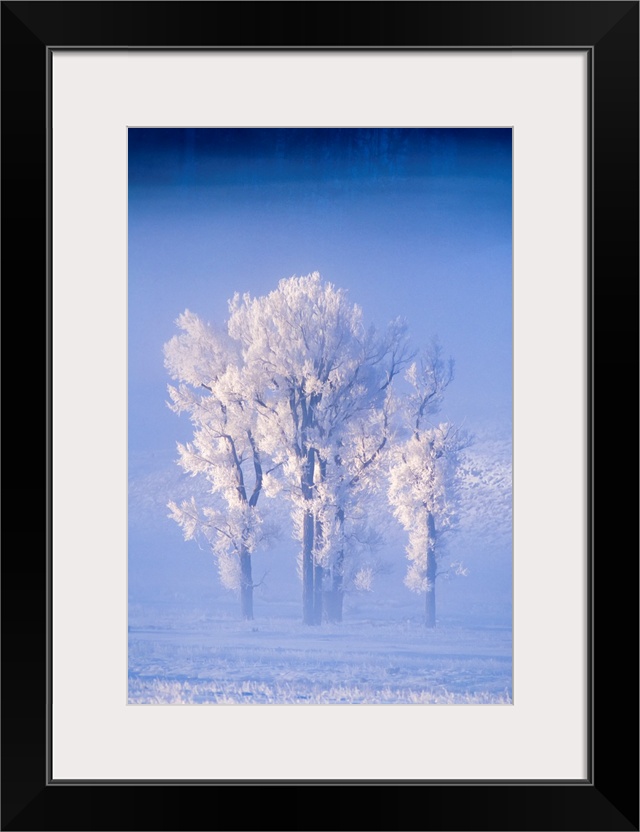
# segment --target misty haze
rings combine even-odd
[[[129,129],[129,541],[129,704],[512,704],[512,230],[511,131],[506,129]]]

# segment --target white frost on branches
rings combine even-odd
[[[189,414],[194,430],[192,441],[177,445],[179,466],[190,476],[202,478],[206,481],[211,499],[201,507],[193,497],[180,503],[169,502],[170,516],[181,526],[185,539],[205,539],[216,557],[223,585],[231,589],[240,588],[240,556],[253,554],[264,537],[264,524],[257,505],[263,482],[262,461],[255,437],[256,414],[252,403],[257,394],[235,344],[187,310],[175,321],[182,332],[164,345],[165,365],[178,386],[168,386],[173,412]]]
[[[369,487],[389,434],[390,383],[407,361],[406,328],[402,321],[394,321],[382,335],[364,326],[360,307],[350,302],[347,293],[315,274],[281,280],[274,291],[260,299],[236,294],[230,304],[229,335],[241,345],[245,365],[255,387],[262,392],[255,399],[258,416],[257,432],[259,444],[279,468],[291,504],[294,532],[315,565],[330,569],[345,555],[347,537],[364,521],[365,507],[354,495]]]
[[[273,291],[261,297],[235,294],[230,303],[226,331],[218,332],[187,309],[176,321],[180,332],[164,346],[165,365],[175,383],[168,388],[172,411],[187,414],[194,428],[190,441],[176,445],[181,470],[207,486],[169,503],[170,517],[181,526],[185,539],[205,541],[215,556],[224,586],[235,589],[247,586],[247,560],[271,532],[256,505],[262,492],[288,504],[294,536],[301,544],[299,560],[305,603],[313,596],[313,620],[326,592],[340,595],[350,588],[369,592],[380,567],[375,557],[382,540],[377,525],[390,507],[408,538],[406,585],[416,593],[433,590],[436,577],[467,574],[461,561],[444,562],[446,532],[455,529],[477,536],[486,528],[490,535],[501,522],[505,536],[510,534],[511,467],[509,453],[492,454],[472,446],[466,433],[448,421],[434,421],[454,372],[453,360],[445,360],[437,342],[417,358],[410,353],[406,325],[398,318],[383,331],[364,325],[362,311],[347,294],[315,273],[281,280]],[[394,391],[394,382],[402,373],[409,389],[405,396]]]
[[[460,536],[469,547],[496,550],[510,549],[512,544],[512,464],[510,436],[502,439],[479,437],[472,446],[462,454],[459,480],[460,484]]]
[[[406,429],[411,433],[407,439],[396,444],[390,452],[387,495],[394,515],[408,535],[407,556],[409,562],[404,583],[416,593],[431,592],[437,575],[466,574],[464,566],[456,561],[444,569],[441,564],[443,554],[441,541],[443,533],[456,527],[458,523],[460,451],[469,444],[469,437],[449,422],[432,423],[430,417],[439,410],[447,387],[453,378],[453,361],[444,362],[439,344],[434,343],[419,361],[412,363],[404,375],[411,389],[404,401],[402,410]]]
[[[405,583],[413,592],[427,592],[427,556],[429,551],[437,551],[441,533],[456,527],[458,521],[457,502],[457,453],[461,440],[450,423],[442,423],[412,436],[405,442],[394,448],[391,454],[388,495],[394,515],[409,536],[409,540],[406,551],[409,564]],[[462,569],[452,564],[458,575]]]

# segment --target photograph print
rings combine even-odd
[[[128,701],[129,705],[320,704],[512,705],[512,396],[512,132],[510,128],[144,128],[128,129]]]

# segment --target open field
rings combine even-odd
[[[418,618],[388,618],[384,619],[362,618],[310,628],[300,623],[293,613],[249,622],[168,605],[161,609],[133,605],[129,623],[129,703],[134,704],[234,704],[338,704],[357,703],[510,704],[512,700],[512,645],[510,621],[489,616],[472,628],[452,620],[429,632]]]

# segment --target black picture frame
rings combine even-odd
[[[638,830],[638,584],[637,493],[621,482],[637,454],[638,306],[638,2],[304,2],[2,2],[3,247],[2,256],[7,331],[40,333],[44,366],[10,350],[4,365],[6,390],[29,391],[24,406],[9,407],[9,472],[25,471],[23,487],[6,486],[5,543],[2,560],[2,830],[230,829]],[[51,636],[50,620],[51,530],[51,238],[49,149],[51,49],[60,47],[96,49],[127,48],[411,48],[584,49],[589,52],[591,112],[589,206],[591,229],[589,273],[589,561],[588,567],[590,680],[587,780],[583,781],[368,782],[364,781],[138,782],[58,782],[50,780]],[[34,517],[47,518],[34,538]]]

